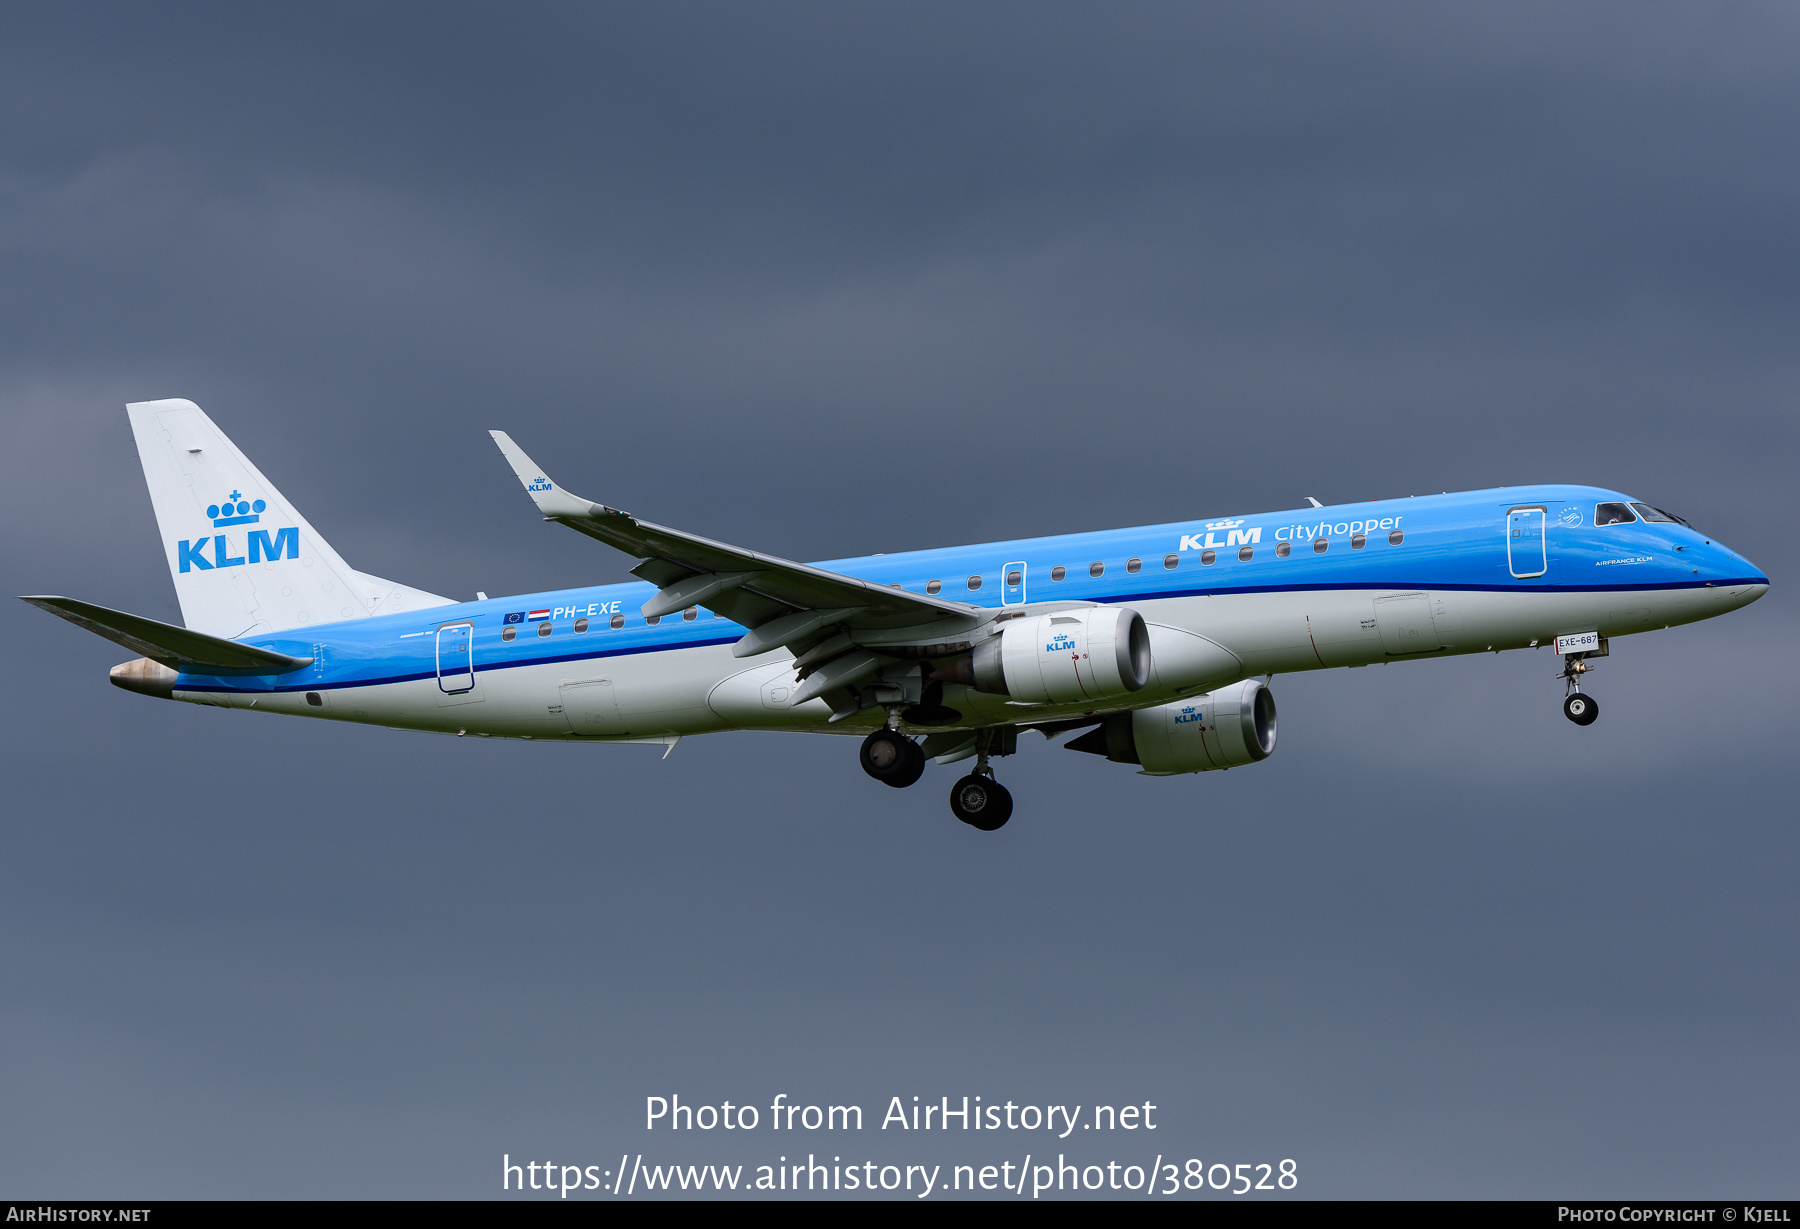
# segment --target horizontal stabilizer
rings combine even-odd
[[[220,676],[280,675],[299,670],[311,664],[314,658],[292,656],[60,596],[26,596],[21,599],[143,656],[184,673]]]

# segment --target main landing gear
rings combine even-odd
[[[1013,807],[1011,793],[992,778],[991,769],[980,768],[957,781],[951,793],[951,809],[958,819],[981,831],[994,831],[1003,826],[1010,817]]]
[[[995,831],[1006,823],[1013,810],[1011,793],[996,781],[988,761],[991,752],[1005,753],[1009,745],[998,745],[995,731],[986,730],[976,733],[977,768],[957,782],[951,793],[951,809],[959,820],[982,831]],[[897,716],[890,717],[890,725],[872,733],[863,741],[859,759],[866,774],[896,789],[916,784],[922,774],[926,759],[924,748],[899,730]]]
[[[1580,726],[1590,725],[1598,719],[1599,707],[1595,698],[1580,691],[1582,677],[1590,668],[1583,659],[1587,654],[1565,654],[1565,671],[1559,676],[1565,680],[1565,699],[1563,703],[1563,711],[1569,720]]]
[[[883,728],[869,735],[862,745],[860,759],[863,768],[871,777],[895,788],[906,788],[918,781],[924,770],[926,758],[920,745],[893,728]]]

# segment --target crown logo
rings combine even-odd
[[[227,499],[207,507],[206,512],[215,527],[258,523],[267,506],[265,500],[244,501],[240,491],[233,490]]]
[[[1235,520],[1223,520],[1206,522],[1204,528],[1209,531],[1224,529],[1228,530],[1240,527],[1245,523],[1244,518]]]

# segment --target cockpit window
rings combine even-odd
[[[1599,503],[1595,508],[1594,525],[1601,526],[1634,522],[1637,518],[1627,504],[1618,502]]]
[[[1679,517],[1638,501],[1633,501],[1631,505],[1645,521],[1650,522],[1676,523],[1686,525],[1686,521]]]

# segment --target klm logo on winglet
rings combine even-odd
[[[546,492],[554,489],[554,484],[539,474],[533,481],[526,483],[527,490],[534,492]]]
[[[245,554],[233,555],[227,535],[221,534],[190,540],[179,540],[177,546],[179,573],[225,568],[260,562],[299,558],[299,532],[296,526],[273,531],[259,530],[249,532]],[[216,528],[258,523],[267,506],[264,500],[245,501],[240,492],[233,490],[228,498],[207,508],[206,514]],[[207,553],[210,541],[210,559]]]

